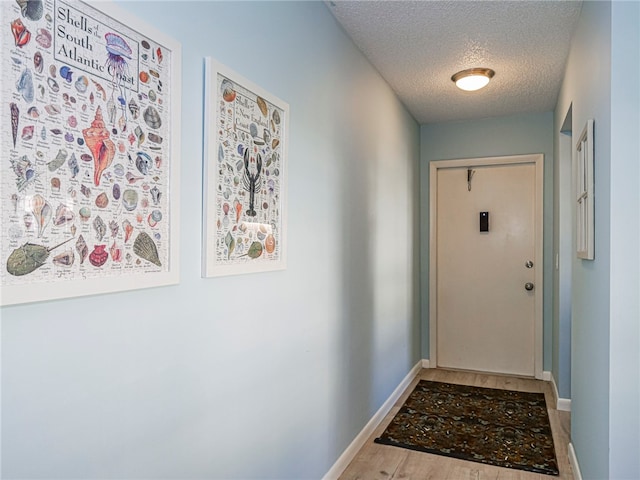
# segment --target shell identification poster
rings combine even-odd
[[[113,282],[131,275],[149,275],[169,271],[171,237],[169,204],[172,163],[170,134],[172,83],[172,50],[134,29],[126,19],[118,20],[82,2],[51,0],[19,0],[0,2],[2,67],[0,79],[1,130],[0,197],[1,211],[0,278],[2,286],[22,286],[35,292],[50,285],[90,280],[109,279]],[[36,292],[26,298],[40,299]],[[74,296],[72,291],[60,296]]]

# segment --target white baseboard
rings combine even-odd
[[[571,466],[574,480],[582,480],[582,477],[577,458],[574,447],[573,447],[572,443],[568,443],[568,454],[569,462]]]
[[[550,380],[556,400],[556,409],[560,411],[571,411],[571,399],[560,398],[555,379],[551,372],[549,372]],[[548,372],[543,372],[546,373]]]
[[[398,386],[346,449],[323,478],[323,480],[337,480],[365,444],[367,440],[389,412],[398,399],[418,374],[423,367],[424,359],[415,365]]]
[[[431,368],[429,359],[422,359],[421,363],[422,367],[422,368],[427,369]]]

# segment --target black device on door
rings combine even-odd
[[[479,231],[482,232],[488,232],[489,230],[489,212],[484,211],[486,212],[480,212],[479,217]]]

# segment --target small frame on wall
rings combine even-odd
[[[202,276],[207,277],[279,270],[286,269],[287,172],[288,152],[289,106],[285,102],[211,58],[205,58],[205,104],[204,163],[205,167]]]
[[[586,260],[594,260],[594,225],[594,120],[589,118],[576,144],[576,149],[574,170],[575,174],[576,214],[576,241],[577,257]]]
[[[179,205],[181,44],[109,2],[90,4],[74,0],[49,0],[29,2],[0,2],[2,66],[0,77],[0,138],[2,157],[0,168],[0,305],[6,305],[177,284],[179,280]]]

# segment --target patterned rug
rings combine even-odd
[[[421,380],[382,435],[374,442],[435,454],[492,465],[551,475],[559,475],[554,446],[544,394],[503,390],[459,385]]]

